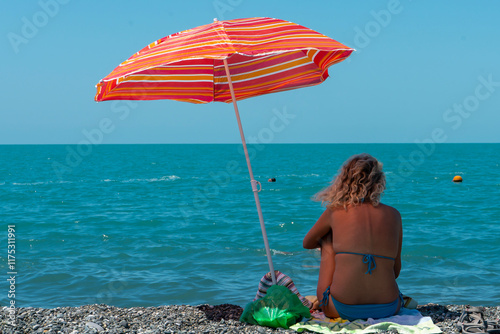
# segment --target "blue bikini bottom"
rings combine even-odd
[[[322,305],[327,305],[330,296],[338,313],[341,318],[351,321],[358,319],[364,319],[373,318],[375,319],[389,317],[396,314],[403,303],[401,292],[394,302],[383,304],[369,304],[351,305],[342,303],[338,301],[332,296],[330,294],[330,287],[328,287],[323,295]]]

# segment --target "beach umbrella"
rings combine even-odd
[[[195,103],[206,103],[214,101],[233,103],[244,150],[270,270],[274,285],[276,282],[268,240],[258,194],[261,188],[260,183],[254,179],[238,109],[237,101],[255,96],[320,84],[328,77],[328,67],[346,59],[354,50],[322,34],[297,24],[273,18],[249,18],[223,21],[218,21],[164,37],[148,45],[123,62],[97,84],[96,101],[119,100],[150,100],[167,99]]]

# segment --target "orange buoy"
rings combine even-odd
[[[453,182],[459,183],[457,182],[462,182],[463,180],[461,176],[458,175],[453,178]]]

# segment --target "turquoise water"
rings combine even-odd
[[[18,146],[0,146],[0,245],[0,271],[5,278],[0,286],[0,305],[10,303],[7,252],[8,225],[15,225],[15,306],[53,307],[103,303],[123,307],[174,304],[231,303],[243,306],[253,299],[260,279],[268,270],[258,218],[241,145],[106,145],[85,147],[60,145]],[[356,153],[368,152],[380,159],[387,174],[388,188],[382,201],[397,208],[402,214],[404,227],[403,266],[398,282],[402,291],[423,303],[498,305],[500,292],[500,144],[447,144],[420,146],[412,144],[309,144],[250,145],[255,178],[263,183],[260,197],[275,268],[289,275],[303,294],[314,294],[318,270],[318,252],[302,249],[302,238],[322,212],[320,204],[311,200],[312,196],[329,182],[345,159]],[[465,181],[460,184],[451,182],[454,175],[461,175]],[[277,178],[275,183],[266,182],[271,177]]]

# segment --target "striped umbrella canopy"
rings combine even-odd
[[[195,103],[206,103],[214,101],[233,103],[249,172],[271,274],[274,284],[276,280],[258,194],[261,188],[260,183],[254,179],[238,109],[236,101],[260,95],[320,84],[328,78],[328,67],[347,58],[354,50],[322,34],[297,24],[282,20],[264,17],[219,21],[164,37],[148,45],[123,62],[97,84],[96,101],[117,100],[150,100],[167,99]]]
[[[214,101],[232,102],[231,96],[223,60],[227,59],[236,99],[240,100],[254,96],[319,84],[328,77],[328,68],[332,65],[346,59],[354,50],[322,34],[297,24],[273,18],[250,18],[215,22],[168,36],[153,42],[127,59],[98,83],[95,101],[116,100],[147,100],[168,99],[196,103],[206,103]]]

